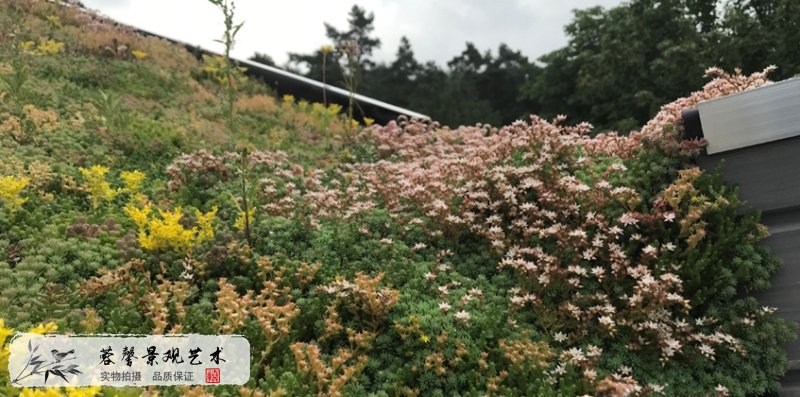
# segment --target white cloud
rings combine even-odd
[[[572,9],[601,5],[607,7],[619,4],[621,0],[497,0],[492,2],[481,0],[407,0],[402,2],[386,0],[361,0],[356,3],[375,14],[375,33],[382,41],[382,47],[373,55],[380,61],[392,61],[401,36],[408,36],[418,59],[422,61],[433,60],[442,65],[465,48],[465,42],[470,41],[483,51],[496,48],[501,42],[520,50],[531,58],[536,58],[567,43],[562,27],[572,19]],[[288,52],[307,53],[327,43],[323,22],[328,22],[342,29],[346,27],[347,14],[355,0],[328,0],[322,1],[300,0],[279,2],[259,0],[237,0],[237,20],[245,22],[234,52],[236,57],[248,57],[256,51],[269,54],[280,64],[286,61]],[[213,5],[203,0],[82,0],[85,5],[121,22],[183,41],[213,49],[219,49],[220,45],[213,42],[221,35],[223,25],[219,13]]]

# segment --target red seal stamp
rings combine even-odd
[[[208,384],[216,384],[220,383],[221,374],[219,368],[206,368],[205,371],[205,382]]]

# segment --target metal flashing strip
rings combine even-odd
[[[754,89],[702,102],[697,105],[699,111],[703,135],[708,142],[707,153],[712,154],[784,139],[800,135],[800,78],[794,78]]]
[[[232,59],[242,65],[246,65],[251,73],[255,68],[261,77],[266,77],[279,86],[279,79],[297,87],[303,87],[302,94],[296,96],[312,101],[322,97],[323,89],[331,97],[329,102],[338,103],[346,103],[350,96],[350,92],[344,89],[324,83],[275,67],[248,60]],[[380,123],[385,123],[401,115],[422,120],[432,120],[429,116],[360,94],[354,92],[353,97],[358,107],[364,108],[366,115],[375,119]],[[220,56],[221,54],[198,45],[192,44],[140,28],[122,23],[106,16],[118,25],[128,27],[145,36],[156,37],[201,53]],[[52,0],[46,0],[67,7],[77,7],[79,6],[64,1]],[[85,12],[96,12],[83,7],[79,7]],[[279,87],[272,86],[276,91]]]

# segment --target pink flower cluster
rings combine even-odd
[[[314,226],[324,219],[351,220],[374,208],[384,208],[399,224],[423,226],[433,239],[467,232],[484,238],[502,258],[498,268],[513,270],[520,285],[509,292],[509,307],[514,311],[533,311],[564,353],[549,373],[555,377],[565,365],[578,366],[592,383],[598,376],[586,352],[603,353],[582,341],[589,334],[625,342],[630,350],[647,349],[657,351],[663,364],[681,355],[700,355],[712,361],[722,351],[745,352],[738,340],[720,329],[715,319],[689,317],[691,303],[683,294],[678,262],[666,267],[659,259],[689,245],[681,236],[667,240],[653,231],[667,223],[680,223],[686,215],[669,206],[663,191],[654,202],[644,205],[626,173],[624,162],[644,148],[656,146],[678,157],[698,152],[704,142],[682,140],[680,133],[681,111],[701,101],[766,84],[768,70],[749,76],[712,69],[707,74],[717,77],[699,91],[662,107],[661,111],[640,130],[625,136],[614,133],[589,136],[593,126],[584,123],[573,126],[563,125],[564,116],[550,122],[537,117],[498,129],[480,125],[450,130],[429,122],[403,120],[366,129],[360,138],[372,141],[382,161],[343,165],[334,172],[303,169],[275,156],[265,160],[270,170],[259,183],[263,212],[288,217],[301,216]],[[198,156],[200,172],[220,170],[205,154]],[[180,158],[173,167],[186,168],[193,158]],[[452,307],[446,300],[440,308],[446,313]],[[463,324],[470,322],[466,312],[460,314]],[[179,183],[186,172],[174,173]],[[436,273],[425,276],[435,280]]]

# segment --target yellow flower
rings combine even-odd
[[[426,344],[429,343],[430,339],[430,337],[428,335],[422,334],[419,339],[420,339],[421,342]]]
[[[123,210],[136,223],[138,231],[137,239],[142,247],[147,250],[165,249],[170,248],[180,252],[186,252],[192,249],[195,245],[214,237],[213,224],[217,211],[216,206],[206,214],[196,210],[197,222],[198,227],[186,228],[179,222],[182,217],[182,207],[177,207],[172,211],[159,210],[160,219],[156,218],[150,218],[151,207],[148,203],[144,208],[140,209],[132,205],[126,206]]]
[[[351,119],[351,123],[350,123],[352,128],[356,128],[360,125],[358,121],[354,119]]]
[[[1,178],[0,179],[0,199],[9,211],[13,212],[20,208],[27,200],[26,198],[22,198],[19,196],[22,190],[29,184],[29,178],[10,176],[6,176]]]
[[[3,346],[8,336],[10,336],[14,333],[13,329],[5,327],[5,323],[3,319],[0,319],[0,346]]]
[[[370,126],[374,123],[374,119],[368,117],[364,117],[364,122],[366,126]]]
[[[94,397],[101,392],[101,387],[97,386],[87,387],[83,388],[75,387],[67,387],[65,388],[67,392],[67,397]]]
[[[198,210],[196,212],[197,222],[199,229],[197,238],[198,242],[205,241],[214,238],[214,233],[212,225],[217,213],[218,209],[215,205],[212,210],[206,213],[205,214]]]
[[[124,171],[119,175],[123,181],[125,185],[125,191],[129,193],[133,193],[138,192],[141,188],[141,184],[147,175],[141,171],[135,170],[133,171]]]
[[[4,371],[8,368],[9,354],[10,356],[9,346],[4,346],[7,338],[13,334],[15,330],[5,327],[4,319],[0,319],[0,371]]]
[[[320,49],[321,52],[326,55],[332,52],[333,52],[334,48],[333,46],[329,45],[322,45]]]
[[[148,222],[150,211],[151,213],[151,207],[148,203],[144,208],[140,209],[131,205],[125,206],[123,210],[133,221],[136,225],[139,230],[141,230],[145,228]]]
[[[24,388],[18,397],[64,397],[62,393],[60,392],[60,388],[56,387],[48,387],[50,388],[38,389]]]
[[[48,39],[49,40],[42,40],[37,47],[37,53],[42,54],[55,55],[62,51],[63,47],[64,47],[64,43]]]
[[[330,104],[327,109],[329,116],[333,116],[332,117],[337,115],[341,112],[342,108],[340,105],[336,104]]]
[[[311,108],[312,114],[316,115],[321,114],[325,111],[325,107],[322,103],[316,102],[315,101],[312,105],[312,110]]]
[[[245,228],[245,211],[240,210],[239,215],[234,225],[238,230],[243,231]],[[256,208],[250,208],[247,212],[247,218],[250,225],[252,226],[253,222],[253,217],[254,219]]]
[[[147,250],[157,250],[160,246],[153,236],[142,230],[137,235],[137,239],[140,243],[141,247]]]
[[[62,25],[60,17],[56,15],[52,15],[47,17],[48,22],[50,22],[53,26],[57,27],[61,27]]]
[[[292,95],[284,95],[282,98],[283,103],[288,104],[293,104],[295,100],[295,97]]]
[[[149,55],[145,52],[140,50],[133,50],[132,52],[131,50],[131,55],[138,60],[142,60],[146,58]]]
[[[32,41],[26,41],[19,44],[19,48],[24,52],[28,52],[32,53],[36,43]]]
[[[303,99],[298,102],[298,107],[300,111],[305,112],[307,111],[309,105],[308,101],[307,101]]]
[[[185,252],[192,248],[194,240],[194,230],[186,229],[179,223],[182,216],[182,207],[177,207],[172,211],[158,210],[162,220],[155,219],[150,222],[150,235],[159,248],[164,248],[169,247],[181,252]]]
[[[93,208],[97,210],[102,200],[111,201],[119,192],[111,188],[109,183],[105,180],[105,176],[110,170],[106,167],[94,165],[88,169],[82,167],[79,170],[86,181],[87,186],[91,199]]]
[[[56,324],[54,322],[50,322],[45,324],[41,324],[29,330],[28,332],[40,335],[42,335],[55,332],[58,328]]]

